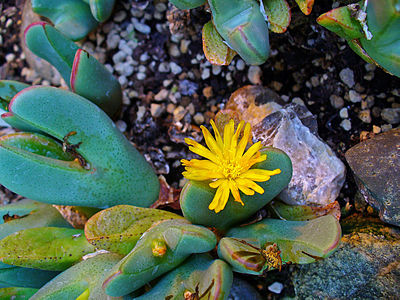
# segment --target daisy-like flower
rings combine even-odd
[[[214,122],[210,121],[215,135],[215,139],[208,130],[202,125],[201,128],[208,149],[190,138],[186,138],[185,141],[189,146],[189,150],[205,158],[204,160],[195,159],[189,160],[182,159],[181,161],[185,169],[183,176],[189,180],[202,181],[210,181],[209,186],[217,189],[214,197],[208,208],[215,211],[217,213],[224,209],[229,198],[230,193],[232,193],[234,200],[244,205],[239,192],[240,191],[246,195],[254,195],[255,192],[263,194],[265,190],[255,182],[265,182],[272,176],[280,173],[281,169],[276,169],[272,171],[261,169],[251,169],[252,165],[266,160],[266,155],[261,155],[260,150],[262,147],[261,142],[255,143],[245,152],[251,133],[251,127],[249,123],[240,122],[235,132],[234,127],[234,121],[232,119],[224,128],[223,139]],[[242,138],[239,142],[238,139],[244,125],[244,130]]]

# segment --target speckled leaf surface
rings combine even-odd
[[[276,243],[281,253],[282,262],[301,263],[299,264],[314,262],[316,259],[328,257],[338,246],[341,236],[341,228],[338,220],[330,214],[310,221],[289,221],[273,219],[265,219],[254,224],[241,227],[234,228],[228,231],[226,236],[250,242],[259,248],[263,248],[268,243]]]
[[[206,57],[209,62],[214,65],[229,65],[232,61],[236,54],[236,52],[229,47],[224,41],[220,35],[215,28],[212,22],[210,21],[203,26],[202,32],[202,36],[203,50]]]
[[[176,267],[184,261],[190,254],[207,252],[213,249],[216,244],[216,236],[209,230],[201,226],[190,225],[186,220],[172,220],[165,221],[151,228],[144,234],[130,253],[126,256],[114,267],[105,281],[103,287],[108,295],[113,296],[123,296],[138,289],[151,280],[156,278]],[[163,245],[163,251],[155,256],[155,245]]]
[[[0,300],[10,300],[8,299],[17,300],[28,299],[38,290],[36,289],[31,288],[15,287],[12,287],[8,288],[1,288],[0,291]]]
[[[88,298],[93,300],[108,299],[101,286],[106,273],[123,257],[119,255],[110,253],[106,253],[104,254],[98,254],[90,258],[85,259],[57,276],[41,288],[31,299],[75,299],[87,290]]]
[[[83,255],[93,252],[95,250],[93,246],[86,241],[83,230],[51,227],[43,227],[41,228],[33,228],[22,230],[8,236],[0,241],[0,261],[7,264],[24,267],[55,271],[61,271],[66,269],[80,260]]]
[[[272,32],[279,33],[284,33],[287,29],[291,21],[291,16],[290,7],[286,0],[263,0],[262,2],[265,10],[265,13],[268,19],[269,27]]]
[[[232,285],[233,277],[231,269],[229,265],[220,259],[214,260],[208,255],[204,254],[194,255],[180,266],[166,275],[148,292],[138,297],[133,299],[137,300],[158,299],[181,300],[185,292],[195,294],[197,290],[202,299],[209,299],[222,300],[227,299]]]
[[[298,5],[300,9],[305,15],[309,15],[311,12],[314,4],[314,0],[295,0]]]
[[[147,208],[143,208],[127,205],[119,205],[108,209],[103,210],[91,217],[85,225],[85,234],[88,241],[98,248],[125,255],[129,253],[146,230],[148,230],[154,223],[166,220],[175,219],[182,219],[184,218],[171,212],[155,209]]]

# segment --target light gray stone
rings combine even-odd
[[[344,130],[349,131],[351,130],[352,126],[351,121],[348,119],[344,119],[340,124],[340,125]]]
[[[299,205],[305,205],[324,206],[335,201],[345,180],[345,167],[341,160],[337,158],[331,148],[318,137],[315,122],[315,118],[304,106],[296,105],[289,105],[284,108],[267,116],[263,121],[254,126],[253,133],[254,137],[266,146],[272,146],[285,151],[292,160],[293,168],[293,174],[292,179],[287,188],[280,193],[279,197],[288,204]]]
[[[396,124],[400,123],[400,108],[384,108],[383,110],[382,108],[381,115],[382,119],[390,124]]]
[[[339,76],[343,83],[344,83],[350,88],[352,88],[355,84],[354,77],[354,73],[351,69],[347,68],[340,70]]]

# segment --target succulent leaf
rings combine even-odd
[[[16,267],[11,266],[10,268],[0,269],[0,288],[17,287],[33,288],[37,289],[41,287],[54,277],[59,274],[59,272],[34,269],[30,268]]]
[[[113,10],[115,4],[115,0],[83,0],[87,3],[89,2],[91,12],[94,18],[99,22],[103,22],[105,21],[110,17]]]
[[[109,271],[122,257],[116,254],[108,253],[96,254],[95,256],[88,258],[64,271],[41,288],[31,299],[78,299],[78,296],[85,295],[87,299],[97,300],[98,299],[107,299],[107,295],[103,291],[101,286],[105,276]]]
[[[148,208],[143,208],[127,205],[119,205],[101,211],[88,220],[85,226],[85,233],[87,240],[97,248],[126,255],[130,252],[144,232],[150,228],[154,223],[171,219],[183,219],[183,217],[167,211]]]
[[[9,80],[0,80],[0,108],[6,111],[8,111],[8,105],[12,98],[20,91],[27,87],[29,87],[29,85],[17,81]]]
[[[254,165],[254,168],[260,169],[273,170],[279,168],[281,173],[273,176],[266,182],[257,183],[265,190],[263,194],[255,194],[251,196],[240,194],[241,198],[244,202],[244,206],[237,202],[233,201],[233,196],[231,195],[224,209],[218,213],[216,213],[208,208],[215,194],[215,189],[210,188],[207,182],[193,181],[188,181],[181,193],[180,203],[183,214],[192,223],[215,227],[222,230],[227,230],[233,225],[243,222],[278,195],[283,188],[285,188],[290,181],[292,174],[292,166],[290,158],[281,150],[274,148],[267,148],[260,153],[268,155],[265,161]]]
[[[32,24],[25,29],[25,41],[28,47],[33,53],[49,62],[58,70],[65,81],[73,91],[93,102],[105,111],[109,116],[114,117],[119,113],[122,103],[122,93],[120,84],[105,67],[85,51],[81,49],[74,43],[50,25],[44,22],[38,22]]]
[[[92,30],[97,27],[98,23],[93,16],[89,7],[84,1],[80,0],[57,1],[49,0],[32,0],[32,8],[34,12],[51,20],[55,27],[66,36],[72,40],[77,41],[82,39]]]
[[[317,23],[333,32],[346,39],[356,39],[360,38],[364,35],[362,31],[362,28],[359,22],[352,17],[350,9],[347,6],[341,7],[332,10],[322,15],[317,18]]]
[[[209,62],[214,65],[229,65],[232,61],[234,57],[237,53],[226,45],[224,41],[220,35],[215,28],[212,22],[210,21],[203,26],[202,33],[203,50],[206,57]]]
[[[73,93],[59,89],[47,87],[37,87],[26,90],[15,97],[10,106],[11,112],[33,126],[59,140],[68,139],[64,141],[65,147],[81,143],[79,147],[71,150],[75,160],[61,160],[35,154],[26,149],[19,148],[14,145],[8,145],[7,140],[13,136],[5,136],[0,139],[0,182],[10,189],[28,198],[54,204],[96,207],[110,206],[124,203],[140,206],[149,206],[158,198],[159,182],[154,172],[144,159],[112,122],[98,107],[85,99]],[[39,98],[42,105],[36,105]],[[73,131],[77,134],[68,137]],[[20,169],[25,170],[22,177]]]
[[[9,299],[19,300],[20,299],[28,299],[38,290],[33,288],[15,287],[11,287],[9,288],[0,288],[0,299],[4,300]]]
[[[208,0],[212,12],[213,22],[218,32],[231,48],[237,52],[248,64],[257,65],[264,63],[269,55],[269,42],[268,27],[264,18],[260,11],[260,7],[258,2],[254,0]]]
[[[313,7],[314,1],[315,0],[295,0],[298,5],[300,9],[305,15],[309,15],[311,12]]]
[[[279,33],[284,33],[287,29],[291,21],[291,16],[290,7],[286,0],[262,0],[263,6],[265,10],[265,13],[268,19],[269,27],[272,32]]]
[[[289,221],[273,219],[265,219],[254,224],[241,227],[233,228],[227,232],[227,237],[232,237],[239,240],[243,240],[264,249],[267,244],[276,243],[281,253],[281,259],[283,264],[288,262],[301,264],[313,262],[317,259],[328,257],[338,246],[341,236],[341,229],[338,220],[330,214],[310,221]],[[227,255],[220,251],[224,259],[230,260],[235,258],[231,255]]]
[[[126,256],[114,267],[105,281],[103,287],[107,295],[114,296],[123,296],[138,289],[149,281],[158,277],[174,268],[183,262],[190,254],[207,252],[213,249],[216,244],[216,237],[211,231],[203,227],[189,224],[186,220],[171,220],[162,222],[146,231],[131,252]],[[161,256],[155,255],[152,250],[154,245],[153,240],[159,241],[164,240],[167,246],[165,254]]]
[[[167,274],[148,292],[133,300],[160,299],[178,300],[183,299],[184,295],[192,295],[193,299],[211,299],[220,300],[227,299],[232,283],[233,277],[231,269],[228,264],[221,260],[214,260],[208,255],[203,254],[199,255],[194,255],[183,264]],[[194,298],[195,294],[200,298]]]
[[[4,263],[16,266],[53,271],[61,271],[68,268],[81,259],[83,255],[94,251],[94,247],[86,241],[83,230],[66,228],[50,227],[43,227],[39,228],[30,228],[19,231],[0,240],[0,261]]]
[[[198,7],[204,4],[206,0],[172,0],[168,1],[170,2],[178,8],[181,9],[190,9]]]

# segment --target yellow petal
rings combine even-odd
[[[231,149],[231,142],[234,131],[234,121],[231,119],[227,125],[225,125],[224,130],[224,138],[223,136],[224,144],[224,149]]]
[[[241,121],[238,125],[238,126],[236,130],[236,131],[232,137],[231,144],[231,148],[235,148],[236,149],[237,147],[239,135],[241,132],[242,128],[244,124],[244,121]]]
[[[246,123],[243,136],[238,145],[238,147],[236,153],[236,159],[239,159],[243,154],[245,150],[248,143],[249,138],[251,130],[251,125],[248,123]]]
[[[252,155],[256,155],[258,151],[262,148],[262,146],[261,142],[258,142],[254,144],[246,151],[246,153],[242,156],[241,161],[244,162],[249,160],[254,156]]]
[[[213,152],[221,159],[223,158],[223,155],[221,149],[218,145],[216,141],[212,136],[210,132],[203,126],[201,126],[201,129],[206,143],[209,149]]]
[[[281,171],[280,169],[276,169],[271,171],[270,170],[258,169],[250,169],[241,175],[241,178],[247,179],[259,182],[263,182],[269,180],[270,178],[270,176],[276,175],[281,173]]]
[[[211,119],[210,123],[214,131],[215,138],[219,148],[222,149],[223,147],[223,142],[220,134],[217,127],[216,126],[215,122],[212,120]]]
[[[264,193],[264,189],[257,184],[253,181],[248,179],[241,178],[237,178],[236,181],[239,187],[240,186],[245,186],[248,188],[253,190],[258,193],[262,194]]]
[[[241,199],[239,191],[237,185],[235,181],[231,180],[230,182],[229,180],[229,185],[230,191],[231,191],[235,201],[241,203],[244,207],[244,204],[242,200]]]

